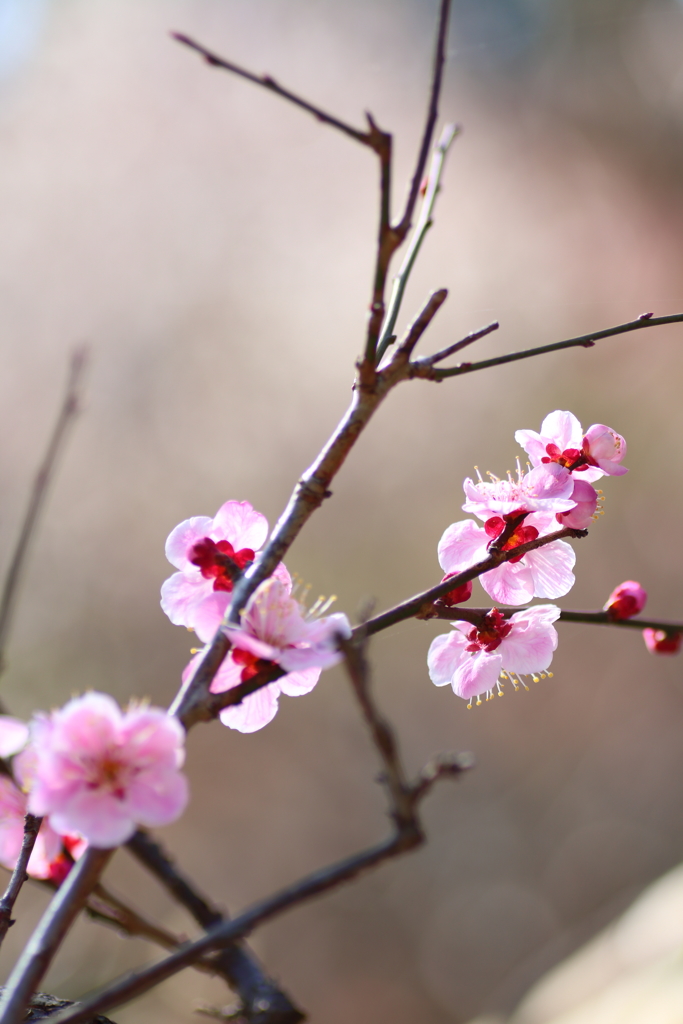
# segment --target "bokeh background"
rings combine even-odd
[[[86,405],[65,453],[33,551],[11,642],[2,696],[18,716],[57,704],[87,687],[170,702],[193,639],[167,621],[158,606],[166,534],[186,516],[213,513],[227,498],[248,499],[275,521],[299,473],[314,456],[347,405],[368,302],[376,219],[377,173],[372,154],[266,93],[209,67],[167,37],[172,28],[292,87],[355,124],[367,109],[396,136],[395,207],[401,202],[421,129],[436,13],[436,0],[4,0],[0,5],[0,564],[7,565],[32,479],[59,403],[68,352],[84,339],[92,346]],[[424,808],[430,844],[421,851],[260,930],[252,941],[268,968],[320,1024],[447,1024],[508,1013],[533,981],[610,921],[653,879],[679,862],[682,853],[683,689],[680,660],[650,657],[638,634],[563,624],[553,680],[475,710],[429,682],[424,656],[440,625],[410,622],[376,638],[371,647],[378,698],[399,730],[407,763],[415,770],[436,750],[473,750],[478,768],[456,785],[444,784]],[[497,317],[503,326],[475,351],[484,357],[683,307],[683,5],[675,0],[455,0],[442,114],[466,128],[452,150],[437,214],[405,301],[407,319],[435,286],[451,291],[422,348],[437,348]],[[649,614],[681,618],[681,326],[649,330],[442,384],[411,383],[393,393],[335,483],[334,493],[289,553],[288,566],[351,615],[371,596],[381,609],[439,580],[435,546],[445,526],[461,516],[461,481],[475,465],[501,473],[514,464],[514,429],[535,428],[553,408],[572,409],[585,424],[604,421],[627,436],[629,476],[605,481],[606,514],[578,547],[577,585],[563,606],[598,608],[616,583],[635,577],[651,592]],[[195,799],[163,839],[205,890],[232,912],[308,871],[377,840],[388,830],[375,760],[342,674],[333,669],[305,699],[283,699],[277,719],[258,735],[242,736],[215,724],[192,731],[187,762]],[[45,990],[72,998],[157,953],[90,922],[80,922],[50,971]],[[187,1022],[199,1002],[230,1003],[225,986],[188,970],[113,1017],[124,1024]],[[194,926],[122,851],[107,880],[167,926],[193,935]],[[42,890],[26,886],[1,961],[5,975],[47,901]]]

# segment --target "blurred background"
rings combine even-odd
[[[437,5],[431,0],[1,0],[0,5],[0,568],[8,562],[36,467],[60,401],[68,354],[78,341],[92,346],[86,405],[64,455],[35,544],[11,641],[2,695],[17,716],[55,705],[87,687],[170,702],[193,639],[168,622],[158,606],[166,535],[182,518],[215,512],[227,498],[248,499],[274,523],[302,469],[311,461],[346,407],[369,300],[377,201],[374,155],[261,90],[207,66],[167,36],[178,29],[361,126],[365,108],[396,135],[395,210],[402,200],[422,127]],[[534,981],[623,911],[649,882],[678,863],[682,854],[683,688],[680,660],[649,656],[638,633],[563,624],[551,682],[474,710],[427,679],[426,648],[444,624],[410,622],[376,638],[371,648],[378,698],[398,729],[411,770],[439,750],[472,750],[478,767],[457,785],[444,784],[425,804],[428,847],[258,931],[252,945],[315,1022],[442,1024],[503,1019]],[[435,286],[451,294],[421,347],[431,351],[498,317],[502,328],[471,351],[480,358],[683,307],[683,4],[674,0],[454,0],[442,116],[465,126],[451,153],[436,217],[405,300],[404,323]],[[519,452],[512,435],[557,407],[612,426],[627,437],[629,475],[605,481],[606,514],[577,548],[577,583],[563,607],[598,608],[619,581],[637,578],[650,592],[649,615],[681,619],[681,326],[648,330],[434,386],[418,380],[393,392],[287,560],[289,567],[352,616],[369,596],[381,609],[439,580],[436,546],[444,527],[461,516],[462,480],[475,465],[503,474]],[[333,669],[305,699],[284,698],[274,723],[247,737],[213,724],[192,731],[187,762],[195,799],[184,817],[160,836],[207,892],[232,911],[319,866],[374,842],[388,832],[376,763],[342,673]],[[45,990],[71,998],[157,953],[92,923],[80,921],[44,983]],[[124,1024],[185,1022],[199,1002],[230,1003],[224,985],[188,970],[113,1017]],[[121,851],[108,873],[108,882],[165,925],[193,935],[195,927]],[[41,889],[26,886],[2,956],[5,975],[47,901]]]

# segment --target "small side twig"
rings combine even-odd
[[[0,902],[0,945],[2,944],[9,928],[14,923],[11,917],[15,902],[24,883],[27,879],[27,868],[38,834],[43,819],[27,813],[24,823],[24,833],[20,853],[6,890]]]
[[[413,366],[432,366],[479,340],[498,329],[500,325],[498,321],[494,321],[476,331],[470,333],[460,340],[430,355],[414,361]]]
[[[563,341],[516,352],[472,363],[462,363],[450,368],[436,368],[424,360],[416,360],[411,366],[411,376],[438,382],[449,378],[564,349],[575,347],[592,347],[596,341],[640,329],[674,323],[683,322],[683,313],[662,317],[642,316],[635,320],[606,329]]]
[[[64,444],[69,427],[79,410],[81,383],[87,355],[86,347],[79,347],[71,355],[66,391],[45,455],[36,475],[28,505],[0,597],[0,673],[5,669],[5,653],[13,612],[29,546],[39,514],[44,503],[57,459]]]
[[[639,618],[615,619],[603,610],[595,611],[561,610],[558,621],[609,626],[637,630],[650,629],[659,630],[670,634],[683,633],[683,622],[674,622],[667,620],[656,620]],[[446,606],[436,601],[429,617],[455,621],[459,620],[471,622],[475,625],[479,624],[490,610],[489,608],[480,608],[457,606]],[[509,609],[500,609],[501,613],[507,618],[520,611],[524,610],[522,606]]]
[[[240,1011],[242,1017],[253,1024],[297,1024],[305,1019],[304,1015],[266,973],[254,954],[246,946],[234,944],[220,951],[211,961],[214,972],[222,975],[239,996],[242,1004]],[[157,841],[145,831],[138,830],[127,844],[128,849],[164,886],[167,890],[193,917],[202,928],[208,929],[221,923],[227,918],[215,905],[209,902],[177,868]]]

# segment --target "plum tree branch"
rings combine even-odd
[[[14,905],[21,889],[27,878],[27,867],[43,819],[27,813],[24,823],[24,833],[20,852],[5,893],[0,901],[0,943],[1,945],[10,927],[13,923],[11,916]]]

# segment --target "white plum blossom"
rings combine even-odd
[[[450,624],[455,628],[451,633],[440,635],[433,640],[428,653],[428,667],[431,680],[437,686],[451,685],[455,694],[469,701],[469,708],[474,697],[481,703],[480,695],[486,694],[488,699],[497,693],[502,696],[504,682],[509,680],[515,688],[526,685],[521,677],[530,674],[534,681],[545,677],[558,642],[558,636],[553,624],[560,615],[560,609],[553,605],[538,605],[513,614],[508,620],[496,608],[492,609],[476,627],[469,622],[455,621]]]

